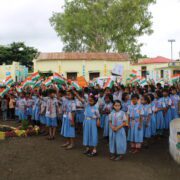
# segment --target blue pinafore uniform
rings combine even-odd
[[[151,132],[152,136],[155,136],[156,134],[156,124],[155,111],[155,105],[154,100],[151,104],[151,111],[152,109],[151,118]]]
[[[82,124],[84,120],[84,105],[80,100],[76,99],[75,98],[76,108],[76,123],[81,123]]]
[[[172,120],[178,118],[179,117],[178,112],[178,102],[180,101],[180,97],[176,94],[177,95],[171,95],[170,97],[172,102],[171,109],[171,114]]]
[[[123,101],[122,104],[122,111],[126,112],[127,113],[128,112],[128,108],[131,104],[131,101],[129,100],[126,102]]]
[[[33,112],[32,114],[33,109],[34,101],[33,99],[27,99],[27,107],[26,112],[27,110],[27,116],[31,116],[32,117]]]
[[[143,125],[141,129],[138,128],[140,124],[140,119],[143,114],[143,110],[141,105],[137,104],[135,105],[130,105],[128,109],[128,114],[130,118],[130,127],[128,131],[128,141],[135,143],[142,143],[143,141]]]
[[[164,115],[165,125],[165,129],[169,129],[169,126],[172,119],[171,114],[171,110],[170,105],[171,107],[172,102],[170,98],[171,97],[163,97],[163,100],[166,108],[168,108],[167,113],[166,111]]]
[[[62,107],[63,105],[63,117],[61,131],[61,135],[67,138],[74,138],[75,136],[75,127],[71,125],[72,117],[72,113],[75,113],[76,109],[76,105],[74,100],[68,100],[68,99],[64,101]]]
[[[99,97],[98,100],[97,104],[99,109],[99,112],[103,111],[102,110],[105,102],[104,101],[104,97]],[[104,125],[105,117],[101,112],[100,114],[100,127],[103,128],[104,128]]]
[[[47,120],[45,115],[46,113],[46,107],[48,98],[46,97],[42,97],[42,99],[40,101],[40,120],[41,124],[46,125],[47,124]]]
[[[45,113],[46,119],[46,125],[49,127],[57,127],[57,116],[58,102],[56,98],[48,98],[46,104],[46,115]]]
[[[19,116],[19,120],[27,120],[26,108],[27,104],[26,100],[24,98],[20,98],[18,101],[18,107],[19,113],[18,111]]]
[[[104,112],[103,116],[104,120],[104,128],[103,135],[104,137],[108,137],[109,136],[109,112],[111,112],[113,105],[112,103],[107,103],[109,104],[105,103],[103,107],[103,112]],[[108,112],[108,113],[106,113],[106,109]]]
[[[33,114],[32,112],[33,116],[33,120],[37,121],[41,121],[40,120],[39,114],[40,116],[39,111],[40,105],[40,101],[39,97],[36,97],[33,108]]]
[[[85,119],[83,123],[83,145],[85,146],[92,147],[96,147],[98,143],[98,137],[97,120],[98,120],[100,116],[98,108],[96,105],[92,106],[91,106],[88,104],[85,109]]]
[[[109,126],[109,145],[110,153],[115,154],[125,154],[126,152],[127,147],[127,143],[125,129],[123,128],[120,129],[116,132],[114,132]],[[114,111],[109,115],[109,121],[111,121],[112,125],[116,127],[121,126],[127,119],[125,112],[121,111],[118,112]]]
[[[156,127],[158,131],[159,131],[163,130],[165,125],[164,122],[163,110],[158,110],[155,115],[157,125],[156,123]],[[154,100],[155,106],[156,111],[158,108],[164,108],[165,106],[165,105],[162,98],[158,98],[160,99],[156,99]]]
[[[143,114],[142,118],[143,122],[143,127],[144,137],[146,138],[150,138],[151,136],[151,113],[152,115],[151,105],[149,104],[144,104],[146,105],[142,105],[144,114]]]

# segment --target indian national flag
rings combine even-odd
[[[174,83],[179,81],[180,79],[180,74],[175,74],[177,75],[173,75],[171,78],[172,82]]]
[[[33,82],[31,77],[27,77],[29,78],[26,78],[26,80],[22,82],[22,86],[23,88],[27,86],[34,86],[34,82]]]
[[[145,86],[143,85],[147,85],[147,81],[146,78],[141,78],[140,83],[140,85]]]
[[[0,89],[0,96],[3,97],[5,96],[3,95],[5,95],[9,92],[10,88],[8,86],[5,88]]]
[[[5,81],[6,86],[7,85],[11,85],[13,82],[13,80],[11,76],[8,76]]]
[[[104,88],[108,88],[106,87],[112,88],[114,84],[114,81],[110,78],[109,77],[104,85]]]
[[[42,83],[42,80],[41,79],[39,80],[35,83],[34,87],[40,87]]]
[[[33,81],[35,81],[39,79],[40,77],[39,73],[37,72],[36,72],[32,74],[31,77]]]
[[[21,93],[22,91],[22,86],[17,86],[16,88],[17,92]]]
[[[137,71],[136,70],[132,70],[131,75],[130,73],[130,77],[136,77],[137,75]]]
[[[52,77],[47,78],[44,82],[44,85],[48,87],[49,86],[52,84]]]
[[[139,82],[141,78],[139,77],[141,76],[136,76],[138,77],[134,77],[131,81],[131,83]]]
[[[53,80],[58,83],[61,84],[65,84],[66,83],[64,78],[59,74],[58,73],[54,73],[53,76]]]
[[[73,87],[78,91],[82,89],[76,82],[72,82],[70,87],[72,88]]]

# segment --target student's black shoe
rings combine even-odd
[[[119,161],[123,159],[123,156],[118,156],[113,160],[115,161]]]
[[[92,152],[88,154],[89,157],[93,157],[97,156],[97,152]]]
[[[92,152],[90,150],[86,150],[82,153],[85,155],[90,154]]]
[[[110,160],[113,160],[117,157],[115,155],[111,155],[110,158]]]

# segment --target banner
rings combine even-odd
[[[116,64],[112,71],[112,74],[120,76],[122,76],[123,72],[123,65],[119,64]]]

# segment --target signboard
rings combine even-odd
[[[112,71],[112,74],[119,76],[122,76],[123,74],[123,65],[119,64],[116,64]]]

